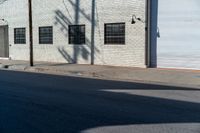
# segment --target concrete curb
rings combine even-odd
[[[26,70],[28,67],[26,65],[22,65],[21,64],[17,65],[9,65],[8,68],[10,70]]]
[[[108,80],[122,81],[127,82],[133,82],[144,83],[160,85],[168,86],[183,87],[191,88],[200,89],[200,85],[187,84],[181,83],[183,84],[178,83],[162,82],[163,81],[148,80],[136,79],[132,78],[132,79],[129,77],[125,78],[115,77],[110,77],[105,74],[104,74],[100,72],[88,72],[74,71],[70,71],[55,69],[50,69],[37,67],[33,68],[30,67],[26,69],[26,71],[33,72],[43,73],[48,74],[52,74],[68,76],[78,77],[91,78],[101,79]]]
[[[69,76],[77,77],[90,78],[102,79],[107,80],[111,80],[129,82],[147,83],[160,85],[173,86],[179,87],[196,88],[200,89],[200,73],[193,72],[189,71],[185,71],[179,70],[180,71],[170,70],[148,69],[144,69],[134,68],[130,69],[130,68],[113,67],[99,66],[77,65],[58,65],[58,66],[51,64],[38,64],[34,67],[30,67],[27,63],[22,62],[22,63],[15,61],[17,62],[5,63],[0,63],[0,69],[5,70],[19,71],[26,72],[39,73],[56,75]]]

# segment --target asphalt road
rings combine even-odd
[[[196,89],[175,87],[127,82],[121,82],[105,80],[71,77],[17,72],[7,71],[0,71],[0,133],[200,133],[200,90]]]

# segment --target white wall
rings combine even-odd
[[[77,58],[77,63],[84,64],[91,64],[91,40],[92,14],[91,16],[92,8],[92,0],[79,0],[79,8],[76,7],[76,0],[33,0],[33,23],[34,45],[34,59],[37,61],[62,62],[72,62],[76,56]],[[103,65],[130,66],[139,67],[145,67],[145,24],[139,22],[134,25],[131,24],[132,15],[134,14],[141,18],[145,21],[145,0],[100,0],[96,0],[95,5],[95,33],[94,37],[95,51],[95,59],[93,63]],[[18,27],[27,27],[27,35],[28,33],[28,24],[27,20],[28,16],[27,1],[25,0],[8,0],[4,5],[0,5],[0,16],[8,20],[9,23],[10,43],[12,46],[10,48],[10,55],[12,59],[23,60],[29,60],[28,39],[26,45],[14,45],[13,28]],[[104,23],[115,23],[118,22],[126,22],[126,45],[104,45]],[[86,35],[87,41],[86,45],[78,46],[68,44],[68,24],[86,24]],[[38,44],[38,26],[53,26],[54,36],[54,45],[44,45]]]
[[[9,27],[9,43],[10,45],[9,50],[9,54],[10,58],[15,59],[28,60],[29,58],[29,54],[28,35],[28,18],[27,20],[28,14],[28,5],[27,0],[8,0],[6,1],[0,5],[0,19],[5,19],[5,22],[1,21],[0,20],[0,25],[8,25]],[[27,27],[26,30],[27,30],[26,35],[27,44],[25,45],[14,45],[14,28],[18,28],[19,27]]]

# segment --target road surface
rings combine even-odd
[[[200,133],[200,89],[184,88],[147,84],[128,82],[121,82],[105,80],[81,78],[75,77],[59,76],[43,74],[29,73],[6,71],[0,71],[0,133]]]

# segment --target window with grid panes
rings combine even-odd
[[[47,27],[39,27],[39,44],[53,44],[53,27],[51,26]]]
[[[17,44],[26,44],[26,29],[24,28],[15,28],[14,31],[14,43]]]
[[[105,24],[104,42],[106,44],[116,44],[114,45],[118,44],[120,45],[121,44],[125,44],[125,23],[108,23],[110,24]]]
[[[69,44],[76,44],[74,45],[78,44],[76,45],[85,44],[85,25],[69,25]]]

